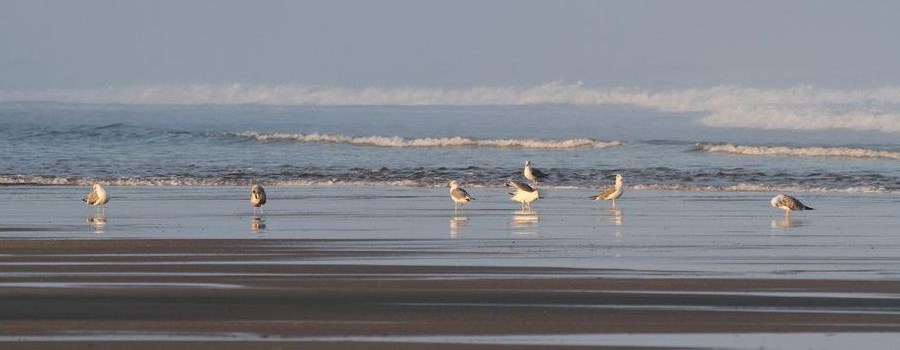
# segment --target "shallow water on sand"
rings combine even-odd
[[[248,341],[274,343],[290,342],[301,343],[325,343],[329,342],[406,344],[425,343],[497,345],[496,344],[530,346],[538,345],[551,346],[601,346],[675,348],[754,349],[766,348],[783,349],[832,349],[851,348],[865,343],[867,349],[894,349],[892,342],[897,337],[895,333],[864,332],[852,333],[787,333],[708,334],[704,333],[688,334],[588,334],[532,335],[415,336],[367,336],[345,337],[281,337],[263,336],[251,333],[208,333],[176,334],[166,333],[98,332],[94,334],[57,334],[41,336],[0,336],[0,342],[9,341],[71,342],[76,341],[128,341],[243,342]]]
[[[0,186],[0,195],[7,200],[1,204],[0,238],[93,239],[297,239],[299,244],[316,244],[363,251],[394,252],[417,251],[413,254],[370,254],[350,259],[333,257],[278,261],[284,264],[357,264],[556,267],[596,269],[596,275],[622,277],[686,277],[860,279],[900,279],[900,237],[895,216],[900,197],[888,194],[797,193],[798,197],[817,210],[795,213],[788,219],[767,204],[773,193],[747,192],[677,192],[629,191],[614,208],[610,203],[586,200],[592,194],[582,189],[546,189],[532,211],[523,211],[499,188],[473,188],[468,191],[478,200],[455,212],[444,188],[398,187],[312,187],[272,186],[267,189],[270,201],[257,216],[249,206],[247,188],[226,186],[171,187],[109,186],[112,199],[103,217],[79,201],[88,189],[70,186]],[[222,263],[235,262],[222,255]],[[314,243],[305,240],[329,240]]]

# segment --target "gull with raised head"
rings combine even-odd
[[[599,194],[595,196],[591,196],[590,198],[597,201],[604,200],[611,200],[615,207],[615,200],[622,196],[624,191],[623,186],[623,178],[621,174],[615,173],[615,184],[611,186],[606,186]]]
[[[508,181],[506,184],[507,187],[514,187],[516,192],[510,192],[509,195],[512,195],[511,200],[519,202],[522,204],[522,210],[531,209],[530,204],[540,198],[538,190],[526,184],[514,181]]]
[[[454,209],[458,210],[459,205],[467,203],[475,199],[468,194],[466,190],[460,188],[458,182],[455,180],[451,180],[448,185],[450,188],[450,197],[454,204]]]
[[[776,196],[771,199],[770,203],[773,207],[781,209],[785,211],[785,216],[789,216],[792,211],[815,210],[811,207],[808,207],[797,199],[791,196],[782,193]]]
[[[265,204],[267,200],[265,191],[263,187],[259,184],[255,184],[251,186],[251,191],[250,202],[253,208],[255,213],[258,207],[260,208]]]
[[[532,184],[536,186],[539,180],[544,180],[547,176],[546,174],[537,169],[532,167],[530,160],[526,160],[525,165],[523,172],[524,177],[529,180]]]
[[[83,202],[93,206],[99,210],[105,211],[105,204],[109,202],[109,197],[105,189],[99,184],[94,184],[90,193],[84,198],[83,197]]]

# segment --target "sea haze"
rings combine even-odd
[[[270,88],[241,86],[110,90],[38,92],[2,92],[0,110],[0,184],[38,184],[83,185],[96,182],[118,185],[244,185],[255,179],[268,184],[441,186],[453,178],[470,187],[500,186],[508,179],[518,179],[525,159],[550,175],[543,186],[593,188],[612,182],[612,173],[621,172],[632,189],[759,191],[900,192],[899,95],[891,89],[848,91],[802,88],[779,90],[722,88],[651,93],[629,90],[602,90],[553,84],[531,89],[409,90],[395,89],[346,90],[293,87]],[[19,102],[33,98],[67,102]]]

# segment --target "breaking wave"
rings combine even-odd
[[[586,138],[559,140],[509,139],[476,139],[464,137],[424,138],[404,138],[396,136],[391,137],[381,136],[352,136],[336,134],[304,133],[265,133],[253,131],[231,134],[238,137],[247,138],[265,142],[278,141],[287,141],[303,143],[338,143],[382,147],[410,148],[429,147],[437,148],[444,147],[478,147],[503,148],[554,149],[592,148],[599,149],[619,146],[625,143],[618,141],[608,141]]]
[[[775,146],[755,146],[724,144],[701,144],[697,144],[697,149],[702,151],[728,153],[732,154],[762,156],[788,156],[811,157],[829,157],[852,158],[875,158],[900,160],[900,152],[894,151],[863,149],[865,148],[831,147],[797,147]]]
[[[629,105],[663,112],[684,113],[697,113],[701,124],[714,127],[798,130],[824,130],[833,129],[900,133],[900,87],[887,87],[868,89],[834,89],[803,86],[777,89],[764,89],[724,86],[707,88],[657,91],[623,88],[592,88],[581,84],[548,83],[534,87],[475,87],[463,89],[370,87],[357,89],[298,85],[171,85],[116,88],[40,90],[32,91],[0,90],[0,102],[21,101],[46,101],[79,103],[124,104],[226,105],[245,104],[294,106],[332,106],[387,105],[410,106],[438,105],[459,106],[560,104],[583,105]]]

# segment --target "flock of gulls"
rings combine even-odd
[[[522,176],[531,183],[520,182],[511,180],[506,183],[507,187],[514,188],[514,192],[510,192],[511,200],[521,203],[522,210],[530,210],[531,204],[541,198],[538,188],[539,181],[545,179],[548,175],[533,167],[530,161],[526,161]],[[774,207],[785,211],[785,216],[789,216],[792,211],[814,210],[812,207],[807,206],[794,197],[782,193],[771,199],[770,204]],[[597,201],[611,201],[614,207],[616,199],[622,196],[624,191],[623,178],[621,174],[615,173],[615,184],[606,186],[596,195],[588,198]],[[91,191],[82,201],[95,207],[102,212],[109,200],[109,196],[105,189],[99,184],[94,184]],[[448,183],[450,198],[454,204],[454,210],[458,210],[459,206],[475,200],[465,189],[461,188],[457,181],[453,180]],[[250,202],[255,214],[267,201],[265,190],[260,184],[252,184],[251,189]]]
[[[533,168],[530,161],[526,161],[523,171],[523,175],[531,184],[509,180],[506,184],[507,187],[515,188],[515,192],[510,192],[511,200],[520,202],[523,211],[531,208],[531,203],[536,201],[541,198],[537,187],[538,181],[547,177],[546,174],[537,169]],[[598,195],[589,197],[594,200],[611,200],[615,206],[615,200],[623,195],[623,177],[619,174],[614,174],[616,178],[615,184],[604,188]],[[458,210],[460,205],[467,203],[475,199],[474,197],[470,196],[466,190],[461,188],[455,179],[449,183],[450,191],[450,197],[454,204],[454,209]]]

